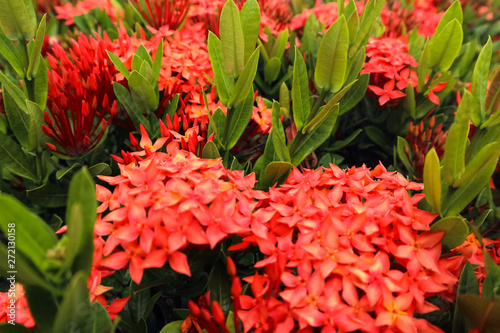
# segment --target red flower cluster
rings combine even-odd
[[[187,275],[191,274],[184,251],[193,246],[208,246],[212,248],[229,235],[249,231],[251,215],[257,204],[253,201],[254,195],[252,188],[255,182],[254,176],[243,177],[243,172],[232,172],[224,168],[220,160],[203,160],[190,153],[169,144],[168,153],[156,152],[135,165],[120,165],[121,175],[114,177],[99,176],[102,180],[116,186],[113,193],[101,186],[97,186],[97,198],[102,203],[98,209],[99,213],[110,211],[96,221],[95,231],[98,236],[106,239],[103,249],[104,258],[101,263],[102,267],[118,270],[128,266],[133,280],[138,283],[141,281],[144,269],[164,266],[167,261],[174,270]]]
[[[0,293],[0,323],[6,323],[10,321],[12,317],[8,315],[12,313],[11,311],[12,301],[13,299],[15,302],[15,306],[14,310],[15,316],[15,323],[23,325],[28,328],[31,328],[35,326],[35,323],[28,306],[28,302],[25,296],[24,289],[22,285],[16,282],[15,286],[16,290],[14,298],[9,297],[9,293]]]
[[[410,83],[415,87],[419,81],[413,68],[417,66],[415,59],[409,54],[409,47],[404,39],[392,38],[385,38],[377,39],[371,38],[366,48],[366,55],[369,60],[365,63],[361,74],[370,73],[370,84],[368,87],[371,92],[377,96],[379,96],[378,100],[380,105],[383,105],[390,101],[406,96],[402,91]]]
[[[111,40],[105,35],[103,40],[99,36],[95,38],[81,34],[77,41],[73,40],[70,48],[67,53],[58,43],[52,44],[47,56],[50,67],[48,74],[49,87],[47,104],[49,112],[45,111],[44,116],[46,125],[42,125],[44,133],[57,144],[45,143],[49,149],[62,155],[71,156],[82,155],[92,150],[98,145],[111,121],[116,114],[118,109],[112,86],[115,76],[115,68],[106,54],[106,49],[112,49]]]
[[[359,330],[363,332],[436,332],[441,331],[425,320],[413,318],[413,314],[432,312],[438,308],[426,301],[427,297],[452,290],[457,280],[456,276],[461,258],[440,259],[442,231],[427,231],[436,215],[417,209],[417,203],[424,196],[420,193],[410,197],[408,190],[421,190],[423,185],[407,181],[402,175],[388,172],[380,165],[371,171],[365,167],[342,170],[333,165],[328,168],[300,173],[296,168],[280,188],[271,188],[258,210],[253,213],[250,227],[252,232],[230,249],[237,250],[254,243],[266,257],[254,266],[265,271],[243,279],[250,284],[253,296],[233,294],[237,314],[243,323],[245,332],[290,332],[296,330],[310,331],[314,327],[322,327],[322,332],[347,332]]]
[[[137,9],[144,19],[150,26],[155,28],[166,27],[173,30],[177,29],[184,21],[189,11],[191,0],[167,0],[163,1],[155,0],[133,0],[132,3],[135,3]]]
[[[86,0],[84,1],[77,1],[74,6],[72,2],[65,3],[62,0],[63,4],[55,6],[56,18],[60,20],[64,20],[67,25],[71,25],[75,23],[73,18],[76,16],[83,15],[87,14],[88,12],[97,7],[105,11],[110,18],[113,22],[117,22],[117,16],[123,16],[123,11],[119,9],[112,4],[111,0]]]

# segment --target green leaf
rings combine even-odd
[[[410,150],[410,146],[408,142],[403,138],[398,136],[397,143],[397,153],[399,158],[408,171],[412,174],[416,173],[412,165],[409,160],[404,148],[406,146],[408,150]]]
[[[356,8],[354,8],[354,10],[347,19],[347,23],[349,34],[349,42],[352,43],[354,42],[354,39],[358,30],[359,26],[359,17]],[[353,3],[355,2],[349,2],[351,3],[349,4]]]
[[[36,19],[31,0],[0,0],[0,8],[3,8],[0,12],[0,26],[6,36],[11,40],[21,39],[30,40],[34,38],[36,27]]]
[[[292,156],[292,164],[295,166],[299,165],[303,160],[322,144],[325,140],[329,138],[335,125],[338,114],[338,109],[334,107],[328,114],[310,133],[304,135],[301,131],[298,133],[289,146],[290,155]]]
[[[307,134],[312,132],[329,114],[331,112],[335,113],[337,118],[338,116],[339,107],[338,104],[332,104],[328,103],[325,107],[320,108],[319,111],[313,119],[306,124],[303,128],[301,133],[303,134]]]
[[[408,113],[414,121],[415,119],[416,121],[416,105],[414,89],[411,83],[412,82],[409,82],[405,90],[406,95],[403,100],[403,107]]]
[[[383,148],[391,147],[391,143],[384,132],[380,128],[373,126],[365,126],[364,130],[367,136],[375,143],[379,146]]]
[[[436,36],[443,31],[448,24],[449,23],[453,20],[456,19],[460,25],[463,21],[463,15],[461,5],[459,0],[457,0],[450,6],[449,6],[445,13],[438,24],[434,33],[434,36]]]
[[[112,173],[112,171],[109,165],[105,163],[99,163],[89,167],[88,171],[92,178],[97,176],[99,175],[110,176]]]
[[[231,171],[238,170],[244,171],[244,167],[240,164],[236,157],[233,157],[233,160],[231,164],[230,169]]]
[[[208,47],[209,55],[216,85],[218,95],[220,100],[223,105],[227,105],[228,100],[231,95],[233,90],[234,84],[232,77],[229,75],[227,71],[223,54],[222,44],[216,35],[209,31],[208,42]]]
[[[457,299],[462,295],[466,294],[479,295],[479,286],[478,281],[474,272],[474,269],[471,263],[467,261],[461,273],[458,285],[457,294]],[[453,328],[452,333],[460,333],[469,331],[473,327],[465,327],[465,323],[463,321],[463,316],[460,310],[460,306],[455,306],[453,318]]]
[[[254,95],[252,86],[250,86],[250,90],[248,92],[245,100],[236,104],[234,109],[232,110],[233,114],[231,119],[227,119],[230,123],[227,135],[227,141],[223,143],[225,144],[226,150],[232,149],[236,144],[241,136],[244,132],[247,127],[252,115],[253,109],[254,99]],[[226,133],[224,133],[224,137],[226,137]],[[241,79],[244,74],[242,74]],[[235,91],[237,89],[235,86]]]
[[[164,51],[163,50],[163,39],[162,39],[159,44],[155,55],[155,58],[152,65],[152,79],[150,82],[153,86],[158,83],[159,74],[160,74]]]
[[[226,315],[232,307],[231,294],[231,279],[228,275],[226,270],[226,266],[222,260],[223,259],[219,259],[213,267],[208,278],[208,283],[207,287],[210,292],[210,297],[212,301],[217,301],[221,308]]]
[[[276,130],[276,134],[279,134],[279,138],[284,144],[286,141],[286,137],[283,125],[280,118],[280,109],[281,107],[279,102],[273,100],[271,118],[272,128]]]
[[[286,46],[288,42],[289,34],[288,28],[281,31],[280,32],[277,37],[275,41],[272,49],[269,55],[270,59],[271,58],[275,57],[279,59],[283,58],[284,53],[286,49]]]
[[[463,33],[461,25],[458,20],[455,19],[447,24],[439,34],[434,36],[431,43],[428,61],[428,66],[439,68],[439,70],[443,72],[449,69],[459,52],[463,41]]]
[[[97,301],[91,304],[91,315],[93,319],[90,323],[91,332],[94,333],[108,332],[112,327],[112,323],[108,313],[106,309]],[[89,327],[89,325],[86,326]]]
[[[363,130],[361,129],[357,129],[357,130],[350,134],[346,139],[342,140],[337,140],[325,150],[331,151],[335,151],[345,147],[351,143]]]
[[[497,164],[497,161],[493,161],[484,168],[483,168],[472,178],[463,184],[453,193],[451,197],[444,202],[444,206],[443,211],[446,211],[446,216],[453,216],[459,214],[481,191],[489,182],[489,180],[493,173]]]
[[[201,157],[204,159],[215,159],[220,158],[220,155],[218,150],[217,147],[213,141],[208,141],[205,145]]]
[[[349,52],[349,57],[353,56],[357,53],[360,48],[362,44],[366,43],[368,35],[372,29],[373,24],[380,16],[380,14],[385,3],[385,0],[372,0],[366,4],[361,17],[360,21],[360,25]]]
[[[443,158],[443,174],[444,178],[449,185],[452,185],[455,180],[458,179],[465,169],[465,153],[469,130],[470,127],[469,122],[471,110],[472,108],[473,96],[466,90],[456,113],[454,122],[450,127],[445,145],[445,150]]]
[[[236,77],[243,71],[245,63],[245,42],[243,30],[238,9],[233,0],[228,0],[225,4],[221,12],[220,17],[219,33],[223,51],[223,54],[227,71],[230,76]]]
[[[57,312],[56,318],[54,322],[53,333],[74,333],[81,332],[82,328],[88,324],[93,314],[91,308],[87,286],[87,280],[88,274],[81,271],[75,273],[72,278],[69,285],[66,290],[61,304]]]
[[[500,295],[500,268],[491,257],[487,251],[483,251],[483,256],[490,256],[489,260],[491,264],[486,270],[486,277],[483,283],[482,288],[482,292],[481,296],[484,298],[494,299],[498,299]]]
[[[249,59],[243,70],[236,83],[229,99],[227,107],[230,108],[237,104],[245,99],[252,88],[255,76],[257,69],[260,52],[260,45],[252,54]]]
[[[0,132],[0,165],[15,174],[22,177],[37,181],[37,178],[35,170],[33,170],[33,164],[26,156],[23,152],[20,146],[4,133]]]
[[[427,154],[425,159],[423,179],[424,181],[424,188],[425,198],[428,203],[441,215],[441,182],[440,161],[438,155],[433,147]]]
[[[218,107],[213,114],[213,124],[216,126],[217,130],[216,134],[218,140],[222,140],[224,136],[225,127],[226,123],[226,116],[225,114],[220,107]]]
[[[269,163],[265,169],[260,185],[262,189],[267,189],[271,186],[283,180],[289,173],[293,166],[290,162],[276,161],[272,161],[274,162]]]
[[[149,125],[147,120],[140,111],[136,109],[135,105],[129,92],[126,88],[117,82],[113,82],[113,86],[114,92],[119,102],[123,105],[131,119],[133,123],[136,130],[139,131],[140,129],[140,124],[143,124],[147,132],[149,132]]]
[[[453,187],[459,187],[463,184],[471,179],[494,161],[498,161],[500,154],[500,145],[496,142],[494,142],[482,147],[480,151],[473,157],[467,165],[462,175],[453,183]]]
[[[52,332],[55,317],[58,311],[56,300],[53,294],[46,289],[37,286],[29,285],[24,285],[25,295],[29,305],[30,311],[35,321],[37,328],[44,332]]]
[[[130,75],[128,81],[129,86],[131,91],[131,95],[135,105],[139,108],[144,108],[148,114],[151,111],[155,110],[158,106],[159,101],[157,97],[154,89],[146,78],[137,71],[133,71]],[[147,110],[145,107],[147,106]]]
[[[25,109],[25,103],[26,97],[22,90],[19,88],[11,81],[0,71],[0,81],[2,84],[2,88],[5,89],[9,89],[9,93],[16,103],[20,108]]]
[[[359,103],[364,97],[369,83],[370,75],[367,73],[359,76],[358,80],[355,83],[350,90],[346,92],[345,96],[340,104],[339,115],[342,115],[349,111]]]
[[[84,166],[73,177],[70,183],[66,214],[66,224],[69,228],[67,233],[71,246],[67,250],[64,262],[65,266],[70,269],[73,274],[77,272],[83,272],[87,277],[90,272],[93,256],[93,239],[94,225],[97,215],[97,203],[95,191],[95,185],[89,172]]]
[[[307,53],[313,55],[317,55],[318,44],[317,35],[321,28],[321,24],[314,13],[311,13],[308,17],[305,24],[304,28],[304,32],[302,40],[302,43],[299,50],[303,53]]]
[[[34,189],[28,190],[26,194],[28,198],[31,201],[43,207],[52,208],[57,208],[66,206],[67,196],[67,190],[53,183],[49,182]]]
[[[34,81],[35,89],[34,87],[35,95],[35,101],[38,105],[41,111],[45,110],[48,94],[48,82],[47,65],[46,60],[42,58],[42,61],[39,62],[39,66],[36,77]]]
[[[498,66],[494,73],[490,83],[490,86],[487,93],[485,101],[485,113],[488,115],[493,113],[494,115],[500,108],[500,66]]]
[[[261,19],[259,3],[255,0],[248,0],[243,5],[239,14],[241,22],[244,39],[244,63],[246,63],[253,52],[256,46],[257,40],[259,36]]]
[[[474,97],[479,101],[479,108],[474,108],[480,112],[473,112],[471,115],[471,120],[475,126],[479,126],[484,118],[485,112],[485,105],[487,89],[489,69],[491,60],[492,52],[492,44],[490,36],[487,42],[480,53],[475,65],[472,78],[472,87],[471,92]]]
[[[281,66],[281,61],[280,59],[276,57],[272,57],[267,63],[265,66],[264,73],[264,77],[266,82],[271,82],[275,81],[278,77],[280,72]]]
[[[345,81],[346,70],[347,66],[347,55],[349,47],[349,34],[346,21],[344,16],[340,16],[332,26],[328,30],[322,40],[319,48],[314,76],[315,81],[318,88],[329,90],[334,93],[340,90]]]
[[[21,55],[14,45],[5,35],[0,28],[0,52],[3,56],[9,63],[14,69],[18,75],[23,79],[25,75],[25,69],[21,59],[23,59]]]
[[[357,79],[361,80],[360,73],[362,69],[365,62],[366,57],[365,54],[365,50],[366,49],[362,48],[354,55],[354,58],[348,60],[348,66],[347,71],[348,73],[346,81],[345,80],[346,84],[350,84],[352,82]],[[369,72],[362,75],[368,75],[369,77]]]
[[[119,57],[114,54],[108,50],[106,50],[106,52],[111,61],[123,76],[128,80],[130,73],[126,66],[125,66],[119,58]]]
[[[462,244],[466,239],[469,234],[469,229],[467,224],[462,217],[454,217],[446,217],[432,224],[431,229],[433,231],[442,230],[446,231],[441,242],[443,246],[443,251],[449,251],[454,248]]]
[[[16,138],[23,147],[27,148],[29,145],[29,140],[28,138],[30,122],[30,117],[27,112],[27,109],[25,103],[22,108],[15,102],[9,89],[5,88],[4,87],[3,92],[4,106],[6,115],[9,122],[10,127]]]
[[[0,227],[5,234],[9,234],[8,230],[15,229],[16,241],[16,250],[26,255],[36,265],[41,268],[47,250],[53,248],[56,244],[57,239],[54,233],[46,223],[39,217],[35,214],[31,212],[20,202],[16,199],[5,194],[0,194],[0,211],[3,211],[0,215]],[[16,226],[12,229],[12,223]]]
[[[457,300],[458,305],[462,314],[472,322],[473,326],[478,328],[480,333],[494,333],[498,332],[498,327],[500,327],[500,300],[489,300],[476,295],[461,295]]]
[[[41,52],[45,36],[46,22],[46,18],[47,14],[44,14],[39,24],[36,34],[35,40],[29,43],[35,43],[33,47],[29,56],[29,64],[27,72],[27,77],[29,81],[37,76],[37,72],[39,68],[41,56]]]
[[[28,137],[28,143],[27,150],[32,151],[36,149],[38,153],[41,151],[45,141],[45,134],[43,133],[42,126],[44,124],[43,113],[41,109],[40,111],[39,105],[29,100],[26,100],[27,108],[29,115],[30,120],[29,124]]]
[[[151,57],[149,53],[143,44],[141,43],[137,49],[135,53],[141,60],[146,61],[152,68],[153,63]]]
[[[310,113],[310,97],[309,82],[306,65],[302,55],[296,47],[295,49],[295,60],[293,70],[292,92],[293,108],[293,116],[294,122],[298,132],[302,129],[303,125]]]
[[[161,333],[177,333],[181,332],[181,326],[183,322],[183,320],[177,320],[179,321],[174,321],[169,323],[165,326],[164,326],[160,332]]]

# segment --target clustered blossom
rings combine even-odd
[[[15,285],[15,297],[11,298],[8,292],[4,293],[0,293],[0,323],[4,323],[9,322],[12,318],[8,315],[12,313],[11,312],[12,300],[15,300],[15,309],[14,307],[15,315],[15,323],[23,325],[28,328],[31,328],[35,326],[35,323],[28,306],[28,302],[25,295],[23,286],[17,282]]]
[[[132,3],[134,3],[138,11],[144,19],[151,27],[158,28],[165,26],[173,30],[177,29],[184,21],[189,11],[191,0],[167,0],[163,1],[153,0],[133,0]]]
[[[81,155],[90,151],[96,147],[101,140],[118,109],[112,85],[115,78],[115,69],[105,51],[111,48],[111,42],[105,34],[104,39],[98,36],[94,37],[81,34],[77,40],[72,40],[70,49],[66,52],[58,43],[53,43],[47,55],[50,68],[48,72],[48,90],[47,107],[49,111],[44,112],[45,125],[42,126],[44,132],[55,144],[46,141],[47,147],[52,151],[69,156]]]
[[[65,3],[62,0],[62,4],[54,6],[56,14],[56,18],[60,20],[64,20],[66,25],[72,25],[75,23],[73,18],[77,16],[86,14],[94,8],[98,8],[105,11],[106,13],[113,22],[117,22],[117,17],[123,16],[123,11],[119,9],[112,4],[111,0],[87,0],[83,1],[77,1],[74,5],[71,2]]]
[[[366,73],[370,73],[370,81],[369,90],[378,97],[379,104],[382,106],[390,101],[394,101],[402,97],[407,96],[402,92],[410,82],[414,88],[418,83],[418,79],[415,70],[411,67],[416,67],[417,63],[413,57],[409,54],[409,47],[405,40],[401,38],[391,38],[390,37],[377,39],[371,37],[366,48],[366,57],[368,58],[363,67],[362,74]]]
[[[350,331],[375,332],[440,332],[426,320],[414,318],[413,314],[433,312],[437,307],[426,301],[427,297],[453,290],[463,260],[459,257],[440,259],[442,231],[429,231],[429,225],[437,215],[417,209],[417,203],[423,198],[422,194],[409,195],[408,191],[421,190],[423,185],[407,181],[401,174],[387,172],[381,164],[371,171],[365,167],[343,170],[331,164],[328,169],[310,170],[301,173],[295,168],[286,182],[278,188],[271,188],[258,210],[253,213],[250,233],[243,237],[242,242],[229,249],[238,250],[251,244],[257,246],[266,257],[254,265],[264,271],[243,279],[250,284],[253,296],[233,294],[237,315],[241,319],[245,332],[290,332],[298,329],[307,330],[315,327],[322,328],[322,332]]]
[[[222,240],[233,234],[243,233],[250,230],[250,217],[257,204],[253,199],[254,175],[244,177],[243,172],[237,171],[232,172],[224,168],[220,160],[203,160],[188,152],[169,145],[167,153],[156,152],[136,164],[120,165],[121,175],[114,177],[99,177],[111,185],[116,186],[112,192],[101,186],[97,186],[97,197],[101,204],[98,209],[99,213],[109,212],[99,217],[95,226],[95,233],[105,240],[102,253],[105,257],[101,262],[102,267],[116,270],[128,267],[133,281],[140,283],[144,269],[163,266],[168,262],[173,270],[187,275],[191,273],[184,251],[193,246],[201,246],[213,248]]]

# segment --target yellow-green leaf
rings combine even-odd
[[[424,170],[424,189],[425,197],[428,203],[439,213],[441,213],[441,183],[440,162],[439,158],[434,148],[428,152],[425,159]]]
[[[222,46],[225,63],[228,74],[234,77],[238,76],[243,70],[245,62],[244,60],[245,52],[245,41],[239,12],[237,7],[233,0],[228,0],[221,11],[220,18],[219,33]]]

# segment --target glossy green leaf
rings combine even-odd
[[[143,115],[136,107],[129,92],[125,87],[118,83],[114,81],[113,88],[114,92],[118,100],[123,106],[126,110],[132,121],[136,130],[139,131],[140,127],[141,123],[149,133],[149,125],[147,119]]]
[[[484,118],[485,112],[485,103],[487,90],[489,69],[491,60],[492,52],[492,44],[490,36],[487,42],[480,53],[475,65],[472,78],[472,86],[471,91],[472,95],[476,98],[479,103],[479,108],[474,108],[480,112],[471,112],[471,120],[475,126],[479,126]]]
[[[474,326],[478,328],[480,333],[494,333],[498,332],[498,327],[500,327],[500,300],[491,300],[483,298],[477,295],[470,295],[461,295],[457,300],[458,305],[462,314],[472,322]]]
[[[29,56],[29,64],[27,72],[27,76],[28,80],[36,77],[40,63],[41,56],[41,52],[45,36],[46,22],[46,18],[47,14],[44,14],[39,24],[36,34],[35,40],[29,43],[35,43],[33,47]]]
[[[96,164],[88,168],[89,174],[90,174],[92,178],[98,176],[98,175],[109,176],[112,174],[112,171],[109,165],[105,163],[101,162],[101,163]]]
[[[202,156],[200,156],[204,159],[215,159],[220,158],[220,155],[218,150],[217,147],[213,141],[208,141],[205,145],[203,149]]]
[[[341,101],[342,97],[350,90],[352,86],[356,84],[357,80],[354,80],[347,85],[345,86],[328,101],[325,107],[325,108],[332,109],[334,105],[335,105]]]
[[[271,186],[282,180],[288,175],[293,166],[292,164],[288,162],[278,161],[274,161],[269,163],[265,169],[263,176],[261,180],[261,185],[263,189],[267,189]]]
[[[500,66],[498,66],[495,71],[491,80],[489,88],[486,96],[485,103],[485,115],[495,114],[500,108]]]
[[[14,45],[5,35],[0,28],[0,52],[3,56],[9,63],[14,69],[18,75],[23,79],[25,74],[25,69],[22,60],[22,56]]]
[[[36,24],[36,17],[31,0],[0,0],[0,8],[3,8],[0,12],[0,26],[6,36],[11,40],[21,39],[30,40],[35,36]]]
[[[308,17],[305,24],[304,28],[304,32],[302,40],[302,43],[299,50],[303,53],[307,53],[313,55],[317,55],[318,46],[318,42],[317,38],[318,34],[321,29],[321,24],[314,13],[311,13]]]
[[[260,51],[259,52],[260,47],[258,47],[252,54],[249,59],[244,68],[235,85],[230,97],[229,98],[227,107],[230,108],[237,104],[241,102],[245,99],[252,88],[257,69],[259,59]]]
[[[49,182],[34,189],[28,190],[26,194],[30,201],[39,205],[43,207],[51,208],[55,208],[64,207],[66,204],[68,195],[67,194],[67,190],[53,183]]]
[[[227,71],[223,54],[222,44],[216,35],[209,31],[208,42],[208,47],[210,59],[216,85],[218,95],[220,100],[222,104],[226,105],[233,90],[234,84],[233,80]]]
[[[26,104],[21,108],[14,100],[10,91],[10,89],[4,88],[3,91],[4,106],[6,115],[9,122],[10,127],[16,138],[23,147],[27,148],[29,145],[29,140],[28,136],[29,132],[30,118],[29,114],[27,113],[27,109]]]
[[[106,309],[97,301],[91,304],[91,316],[92,320],[87,323],[86,327],[91,330],[92,333],[96,333],[107,332],[112,328],[112,322]]]
[[[54,319],[58,311],[57,304],[53,294],[46,289],[37,286],[29,285],[24,286],[26,299],[27,299],[30,309],[30,311],[35,321],[37,328],[44,332],[53,332],[53,327]]]
[[[492,161],[487,166],[483,168],[472,178],[463,184],[454,192],[450,198],[445,201],[443,211],[446,211],[446,216],[451,216],[459,214],[481,191],[488,183],[489,185],[489,180],[493,173],[496,167],[497,161]]]
[[[72,274],[81,271],[88,275],[92,264],[93,235],[94,225],[97,215],[97,201],[95,191],[95,185],[88,170],[84,167],[77,172],[73,177],[70,183],[66,214],[66,224],[69,228],[67,233],[71,246],[67,250],[64,262],[65,266],[71,269]]]
[[[212,301],[217,301],[221,308],[224,313],[228,313],[232,307],[231,292],[231,279],[227,273],[226,266],[222,259],[220,259],[214,264],[212,269],[208,278],[208,284],[207,286],[210,291],[210,297]]]
[[[454,122],[450,128],[447,137],[443,159],[443,177],[450,186],[462,174],[465,168],[465,152],[468,136],[470,126],[469,123],[473,100],[473,96],[466,90],[456,113]]]
[[[418,82],[418,89],[419,91],[423,91],[425,84],[428,79],[429,71],[430,71],[429,67],[429,59],[431,48],[431,44],[432,44],[430,39],[428,39],[425,43],[419,59],[418,62],[417,72]]]
[[[436,36],[443,31],[448,24],[449,23],[453,20],[456,19],[460,25],[463,21],[463,15],[461,5],[459,0],[455,0],[451,6],[449,6],[445,13],[438,24],[434,33],[434,36]]]
[[[226,123],[226,116],[222,109],[218,107],[213,114],[213,122],[216,127],[218,132],[215,134],[218,136],[217,138],[220,142],[224,136],[225,127]]]
[[[280,114],[284,114],[287,119],[289,117],[290,109],[290,92],[285,82],[284,82],[280,85],[279,96],[279,102],[281,106],[280,113]]]
[[[484,298],[495,299],[500,299],[500,268],[496,262],[492,259],[490,254],[486,251],[482,251],[484,256],[489,256],[489,260],[490,264],[486,269],[486,277],[483,283],[482,288],[482,292],[481,296]]]
[[[415,171],[412,165],[409,160],[404,147],[406,146],[409,151],[410,147],[410,146],[408,142],[403,138],[398,136],[397,143],[397,153],[399,158],[405,167],[410,173],[414,174],[416,172]]]
[[[25,101],[26,97],[22,90],[19,88],[11,81],[0,71],[0,80],[3,89],[8,89],[11,96],[19,107],[23,109],[25,109]]]
[[[358,30],[359,26],[359,16],[357,11],[356,8],[354,10],[347,19],[347,25],[349,33],[349,42],[352,43],[354,42],[354,39]],[[355,2],[349,2],[351,3],[349,4],[353,3]]]
[[[424,191],[426,200],[437,212],[441,214],[441,182],[440,161],[438,156],[434,148],[427,153],[425,160],[423,177],[424,183]]]
[[[333,103],[329,105],[328,104],[324,107],[320,108],[319,111],[313,119],[306,124],[303,128],[301,133],[303,134],[307,134],[312,132],[332,111],[335,115],[335,118],[339,117],[338,116],[339,108],[338,104],[333,104]]]
[[[298,133],[289,146],[290,155],[292,156],[292,164],[295,166],[299,165],[303,160],[322,144],[325,140],[329,138],[332,132],[336,122],[338,114],[334,109],[328,113],[328,114],[310,133],[306,134]]]
[[[442,31],[437,35],[434,36],[431,43],[428,61],[429,67],[435,67],[443,72],[449,69],[459,52],[463,41],[463,33],[461,25],[458,20],[454,19],[444,27]]]
[[[346,139],[342,140],[337,140],[331,145],[326,149],[329,151],[335,151],[345,147],[351,143],[363,130],[361,129],[357,129],[357,130],[350,134]]]
[[[250,89],[247,94],[246,99],[241,102],[237,103],[231,111],[233,114],[231,118],[228,117],[226,121],[230,121],[227,137],[225,132],[224,136],[228,141],[224,140],[224,144],[227,150],[232,149],[236,144],[247,127],[252,115],[253,110],[254,96],[253,89],[250,85]],[[243,77],[243,75],[239,78]]]
[[[152,67],[145,61],[143,61],[138,71],[148,82],[153,88],[154,86],[155,81],[158,82],[157,80],[158,78],[156,80],[153,78],[153,74]]]
[[[264,71],[264,77],[266,82],[271,82],[275,81],[278,77],[281,69],[281,61],[280,59],[276,57],[272,57],[267,63],[265,66]]]
[[[301,130],[310,112],[310,97],[309,82],[306,65],[302,55],[296,47],[295,52],[295,60],[293,70],[292,90],[293,110],[293,117],[295,125],[298,131]]]
[[[457,294],[457,298],[463,295],[468,294],[475,295],[479,295],[479,285],[472,264],[467,261],[461,273],[458,285]],[[452,333],[460,333],[468,331],[473,327],[466,327],[466,325],[463,321],[463,316],[460,310],[460,306],[455,306],[453,318],[453,326]]]
[[[149,52],[143,44],[141,43],[137,49],[135,53],[138,57],[144,61],[146,61],[151,67],[153,64],[150,54],[149,53]]]
[[[55,246],[57,240],[54,233],[42,219],[35,214],[31,212],[20,202],[16,199],[5,194],[0,194],[0,211],[3,211],[0,215],[0,227],[5,234],[8,234],[8,230],[13,228],[8,225],[15,222],[16,246],[16,250],[25,254],[31,261],[40,268],[47,250]]]
[[[477,154],[470,160],[465,169],[462,175],[453,183],[453,187],[459,187],[463,184],[471,179],[494,161],[498,161],[500,154],[500,146],[497,142],[493,142],[481,148]]]
[[[352,87],[347,91],[340,104],[339,115],[342,115],[349,111],[354,107],[364,98],[369,82],[370,74],[366,73],[359,76],[358,81],[356,81]]]
[[[158,106],[159,101],[155,93],[154,89],[146,78],[137,71],[133,71],[130,75],[128,81],[129,86],[131,91],[131,95],[135,105],[140,108],[141,107],[147,107],[148,112],[155,110]]]
[[[47,64],[46,60],[42,58],[43,59],[39,62],[39,66],[36,77],[34,81],[35,89],[34,87],[35,95],[35,101],[38,105],[41,110],[45,110],[48,94],[48,81]]]
[[[353,58],[348,60],[348,68],[347,72],[348,72],[346,81],[345,82],[347,85],[357,79],[360,80],[361,78],[360,73],[364,65],[366,56],[365,55],[366,53],[364,48],[362,48],[355,54]],[[369,73],[362,74],[370,76],[369,75]]]
[[[413,120],[416,120],[416,105],[414,89],[411,83],[412,82],[409,82],[405,90],[405,92],[406,96],[404,97],[402,105],[405,110],[410,115]]]
[[[106,50],[106,54],[107,53],[109,58],[111,61],[115,66],[120,73],[128,80],[130,73],[126,66],[125,66],[119,58],[119,57],[114,54],[108,50]]]
[[[28,142],[27,150],[32,151],[36,149],[39,153],[41,151],[45,141],[45,134],[43,133],[42,126],[44,123],[43,113],[40,109],[38,104],[36,104],[32,101],[26,100],[27,108],[29,116]]]
[[[152,81],[150,81],[151,85],[155,85],[158,81],[159,76],[163,59],[163,52],[164,54],[163,47],[163,39],[162,39],[159,44],[157,48],[157,50],[155,54],[155,58],[151,67],[152,69]]]
[[[160,332],[161,333],[177,333],[181,332],[181,325],[183,322],[183,320],[177,320],[179,321],[174,321],[169,323],[165,326],[164,326]]]
[[[66,290],[61,304],[59,308],[54,322],[53,333],[74,333],[81,332],[82,328],[88,324],[91,319],[92,313],[86,281],[88,274],[81,271],[74,274]]]
[[[275,41],[272,49],[269,55],[270,58],[276,57],[276,58],[280,59],[283,57],[288,41],[289,37],[289,33],[288,29],[283,29],[285,30],[280,31]]]
[[[244,3],[241,9],[240,13],[240,17],[244,39],[244,63],[246,63],[253,52],[256,46],[257,40],[259,36],[260,28],[261,15],[260,14],[260,8],[258,2],[255,0],[249,0]]]
[[[276,158],[274,158],[274,161],[280,161],[289,162],[291,161],[290,154],[287,147],[285,142],[284,142],[282,137],[279,133],[279,132],[278,128],[274,128],[271,130],[271,134],[273,138],[273,142],[275,154]]]
[[[20,146],[8,136],[0,131],[0,165],[4,168],[21,177],[30,179],[34,181],[37,181],[36,171],[33,168],[33,164],[23,152]]]
[[[385,0],[372,0],[367,3],[364,9],[360,19],[360,25],[349,52],[349,57],[354,56],[358,51],[367,41],[367,37],[372,29],[374,23],[380,16],[380,14],[385,3]]]
[[[467,224],[465,220],[461,217],[457,216],[457,217],[454,216],[450,217],[446,217],[432,224],[431,229],[433,231],[442,230],[446,231],[441,241],[444,251],[448,251],[460,245],[464,242],[466,238],[469,234],[469,229]]]
[[[382,148],[386,148],[391,146],[391,143],[384,132],[384,131],[377,127],[373,126],[367,126],[363,128],[363,129],[367,136],[375,143]]]
[[[344,16],[341,16],[327,31],[322,40],[319,48],[314,76],[315,82],[318,88],[329,90],[334,93],[340,90],[345,81],[347,64],[347,55],[349,48],[349,34],[346,21]]]
[[[228,0],[221,11],[220,17],[219,34],[222,45],[224,61],[228,74],[233,77],[237,77],[243,71],[245,63],[245,42],[243,30],[238,9],[233,0]]]

